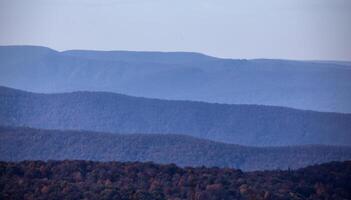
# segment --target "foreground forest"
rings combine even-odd
[[[0,199],[92,199],[149,200],[159,200],[166,199],[179,200],[183,199],[200,200],[250,200],[271,199],[278,200],[325,199],[342,200],[351,199],[351,186],[349,182],[351,178],[351,161],[343,162],[334,162],[326,164],[313,166],[294,171],[275,171],[249,172],[245,173],[239,170],[224,168],[206,168],[202,167],[194,168],[180,168],[173,164],[165,165],[159,165],[151,163],[92,162],[86,161],[26,161],[17,163],[7,162],[0,162]]]
[[[182,135],[142,134],[118,134],[83,131],[66,131],[3,127],[0,126],[0,160],[7,161],[36,160],[59,160],[70,159],[104,161],[151,161],[164,164],[173,163],[182,166],[210,166],[238,168],[246,171],[270,169],[294,169],[304,167],[309,165],[323,163],[333,161],[342,161],[351,159],[351,147],[343,146],[308,145],[284,147],[255,147],[235,145],[216,142]]]

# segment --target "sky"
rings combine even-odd
[[[272,58],[306,60],[351,60],[351,0],[7,0],[6,0],[0,0],[0,45],[37,45],[50,47],[57,50],[80,49],[109,50],[154,51],[184,51],[199,52],[219,57],[232,58]]]

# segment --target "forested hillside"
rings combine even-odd
[[[43,130],[24,128],[8,128],[2,127],[0,130],[0,160],[10,161],[31,160],[58,160],[71,159],[105,161],[153,161],[159,163],[175,163],[181,166],[211,166],[239,168],[243,170],[251,170],[300,168],[308,165],[332,161],[341,161],[351,159],[351,147],[342,147],[317,145],[282,147],[269,147],[259,148],[219,143],[187,136],[177,135],[160,135],[130,134],[126,135],[90,132]]]
[[[351,186],[349,182],[351,178],[351,162],[336,162],[308,167],[295,171],[270,171],[246,173],[233,169],[207,168],[180,168],[174,165],[158,165],[151,163],[130,163],[110,162],[104,163],[85,161],[51,161],[47,162],[35,161],[27,161],[18,163],[12,163],[0,162],[0,199],[92,199],[149,200],[161,200],[165,199],[174,200],[188,199],[195,200],[266,200],[271,199],[278,200],[325,199],[342,200],[351,199]]]
[[[351,114],[326,113],[300,110],[278,107],[251,105],[236,105],[214,104],[184,101],[172,101],[132,97],[113,93],[95,92],[79,92],[59,94],[38,94],[25,92],[4,87],[0,87],[0,125],[11,126],[24,126],[49,129],[70,129],[87,130],[119,133],[147,133],[182,134],[229,143],[245,145],[265,145],[263,146],[318,144],[339,145],[351,145]]]
[[[192,100],[218,103],[271,105],[321,111],[351,113],[351,81],[351,64],[348,62],[298,61],[259,59],[254,60],[224,59],[216,58],[197,53],[179,52],[144,52],[122,51],[86,51],[78,50],[59,52],[45,47],[27,46],[0,46],[0,85],[12,87],[29,91],[51,93],[78,91],[76,90],[105,91],[154,98],[180,100]]]

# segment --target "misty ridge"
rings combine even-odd
[[[302,145],[311,144],[340,145],[351,145],[351,114],[329,113],[299,110],[289,108],[269,106],[216,104],[185,101],[174,101],[134,97],[118,94],[102,92],[79,92],[55,94],[42,94],[26,92],[5,87],[0,87],[0,125],[7,126],[22,126],[49,129],[87,130],[117,133],[139,133],[150,134],[154,133],[165,134],[181,134],[228,143],[245,145],[262,146]]]
[[[203,166],[210,167],[233,168],[247,171],[262,170],[281,170],[296,169],[315,164],[325,163],[332,161],[342,161],[351,159],[351,146],[308,145],[277,147],[253,147],[215,142],[183,135],[172,134],[168,135],[164,134],[123,134],[82,131],[69,131],[49,130],[25,128],[0,127],[0,160],[7,161],[40,160],[73,160],[116,161],[129,162],[134,161],[163,163],[164,164],[174,163],[182,167],[199,167]]]
[[[112,92],[142,97],[176,100],[202,101],[215,103],[268,105],[288,107],[309,110],[347,113],[351,113],[351,81],[351,63],[334,61],[301,61],[258,59],[249,60],[243,59],[227,59],[217,58],[198,53],[178,52],[149,52],[72,50],[60,52],[45,47],[33,46],[0,46],[0,85],[34,92],[47,93],[82,91],[101,91]]]

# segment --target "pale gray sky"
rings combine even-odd
[[[122,50],[171,51],[191,51],[200,52],[220,57],[241,58],[268,58],[342,60],[351,60],[351,0],[7,0],[0,0],[0,45],[13,45],[22,44],[47,46],[58,50],[75,49]]]

